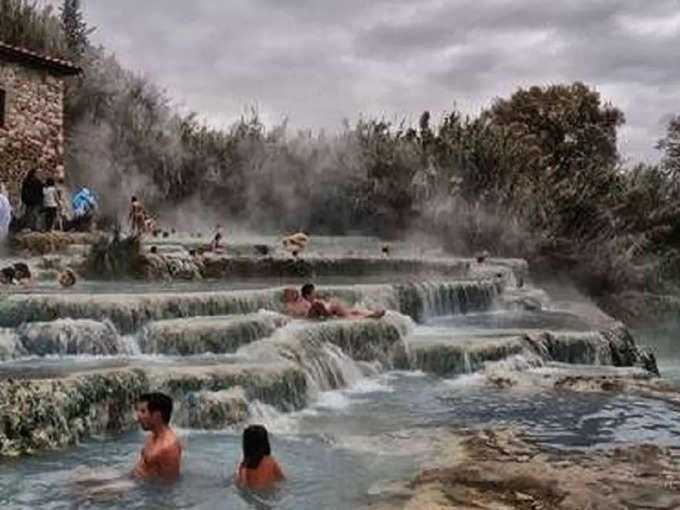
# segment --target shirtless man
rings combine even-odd
[[[133,234],[140,235],[144,233],[146,229],[146,222],[147,214],[143,206],[139,201],[136,196],[132,196],[129,215],[129,221]]]
[[[337,303],[331,303],[318,299],[314,284],[308,283],[302,286],[301,292],[302,298],[310,303],[310,307],[307,316],[313,319],[328,317],[334,317],[352,319],[372,318],[381,319],[385,314],[386,310],[375,310],[356,308],[346,308]]]
[[[309,301],[303,299],[297,289],[291,288],[286,288],[283,293],[282,300],[284,304],[284,313],[292,317],[299,318],[303,318],[307,316],[312,305]]]
[[[133,472],[134,476],[147,479],[151,478],[167,481],[174,481],[179,477],[182,448],[174,432],[169,425],[173,405],[170,397],[161,393],[149,393],[141,396],[136,405],[136,417],[142,429],[151,432],[141,452],[136,466]]]

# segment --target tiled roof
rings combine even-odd
[[[16,61],[41,67],[48,69],[56,73],[66,75],[73,75],[82,73],[82,69],[74,64],[68,61],[62,59],[46,56],[25,48],[10,45],[0,41],[0,57],[5,57]]]

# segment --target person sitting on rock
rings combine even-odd
[[[71,268],[67,268],[60,272],[58,278],[58,282],[62,287],[67,288],[71,287],[75,284],[77,280],[75,272]]]
[[[179,478],[182,448],[180,443],[169,424],[173,406],[172,399],[163,393],[150,393],[141,395],[136,405],[136,417],[142,429],[151,432],[141,452],[132,475],[140,478],[173,481]]]
[[[221,242],[222,238],[222,234],[218,231],[213,238],[213,239],[210,244],[209,249],[212,253],[224,253],[225,251],[224,247]]]
[[[242,439],[243,457],[236,470],[236,484],[241,487],[254,488],[263,488],[286,479],[278,463],[271,453],[271,448],[266,428],[261,425],[250,425],[244,430]]]
[[[331,303],[318,299],[314,284],[308,283],[302,286],[301,292],[302,298],[308,301],[311,305],[307,315],[311,319],[319,319],[329,317],[335,317],[349,319],[355,319],[372,318],[381,319],[385,314],[386,310],[375,310],[360,308],[348,308],[344,307],[338,303]]]
[[[298,318],[303,318],[307,316],[312,305],[308,300],[302,298],[302,297],[296,288],[286,288],[283,293],[282,299],[284,306],[284,314]]]

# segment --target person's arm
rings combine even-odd
[[[247,480],[246,469],[242,461],[237,464],[235,475],[235,483],[239,486],[244,488],[247,484]]]
[[[158,477],[163,480],[170,481],[176,480],[180,474],[181,447],[178,445],[174,445],[162,449],[154,458],[154,469]]]
[[[275,481],[281,481],[286,479],[286,477],[281,469],[279,464],[278,463],[275,459],[271,459],[273,460],[273,464],[272,469],[275,479]]]

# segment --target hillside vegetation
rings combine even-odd
[[[624,113],[605,101],[594,88],[582,83],[560,84],[518,90],[508,98],[496,98],[479,116],[467,117],[454,110],[437,114],[436,119],[424,111],[417,126],[395,125],[384,120],[363,118],[333,136],[299,132],[291,134],[284,124],[266,128],[253,111],[226,130],[210,129],[194,115],[181,115],[164,92],[147,80],[122,68],[110,53],[87,42],[91,30],[83,20],[77,0],[67,0],[59,13],[25,0],[0,0],[0,40],[75,60],[86,70],[84,79],[69,86],[67,101],[67,165],[72,185],[89,185],[102,194],[106,214],[115,215],[122,211],[133,193],[141,196],[149,208],[174,221],[171,211],[180,211],[185,220],[203,210],[261,232],[305,229],[316,234],[342,234],[353,232],[399,237],[417,229],[438,234],[450,250],[463,255],[484,249],[496,255],[522,256],[539,268],[564,270],[595,298],[626,290],[678,293],[680,262],[680,121],[674,117],[658,147],[665,155],[659,165],[622,166],[617,149],[617,130],[624,122]]]

